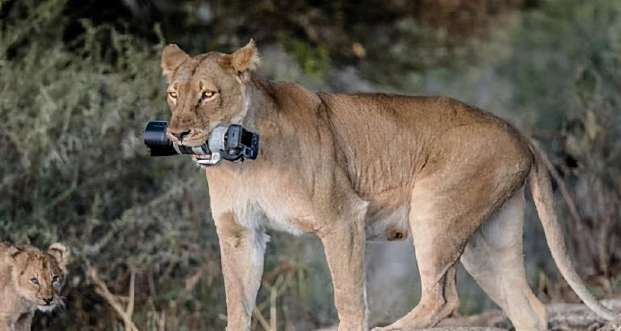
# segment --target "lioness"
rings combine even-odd
[[[37,309],[41,311],[51,311],[62,303],[60,293],[67,271],[66,267],[69,251],[64,245],[57,243],[50,245],[46,253],[32,246],[16,247],[9,244],[0,242],[0,331],[29,331],[34,314]]]
[[[267,228],[287,231],[294,234],[315,233],[322,242],[332,277],[340,330],[368,330],[365,288],[365,240],[401,240],[413,236],[422,287],[422,297],[417,307],[395,323],[375,330],[408,330],[432,326],[455,311],[459,305],[455,277],[456,262],[460,261],[486,292],[506,313],[517,330],[546,330],[546,310],[527,285],[522,254],[522,225],[524,213],[524,188],[531,190],[553,256],[562,274],[585,303],[600,316],[610,320],[615,316],[595,300],[578,276],[567,253],[555,210],[549,178],[537,152],[522,135],[506,122],[490,114],[447,97],[423,97],[377,94],[344,94],[314,93],[295,83],[276,83],[256,78],[253,72],[259,61],[257,48],[252,42],[230,54],[211,52],[191,57],[175,45],[164,47],[160,65],[168,84],[166,100],[172,112],[167,134],[176,143],[191,146],[203,145],[211,130],[220,124],[241,123],[261,136],[260,154],[256,160],[236,163],[226,162],[205,169],[220,247],[228,316],[227,331],[249,330],[262,273]]]

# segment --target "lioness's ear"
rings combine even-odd
[[[237,50],[229,55],[225,55],[220,59],[220,63],[223,67],[232,69],[238,74],[243,74],[255,70],[258,65],[260,61],[259,55],[255,43],[254,39],[251,39],[247,45]]]
[[[70,253],[67,247],[64,245],[60,243],[54,243],[49,246],[47,253],[53,256],[57,261],[61,267],[61,268],[66,269],[67,262],[69,257]]]
[[[172,78],[172,75],[177,68],[185,61],[191,57],[182,50],[175,44],[169,44],[163,49],[161,59],[161,66],[163,74],[166,78],[169,83]]]

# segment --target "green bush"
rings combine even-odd
[[[213,310],[199,305],[190,292],[184,291],[182,281],[202,268],[208,259],[215,259],[217,248],[204,203],[207,199],[205,180],[197,169],[178,159],[150,159],[140,138],[147,119],[168,117],[163,103],[158,51],[161,45],[153,45],[104,25],[95,26],[86,19],[80,22],[84,31],[77,40],[63,41],[63,34],[68,23],[62,15],[65,0],[46,1],[21,1],[13,4],[10,14],[1,22],[0,49],[0,113],[3,123],[0,133],[0,153],[6,157],[0,164],[0,238],[17,242],[45,246],[54,241],[63,241],[72,248],[73,257],[68,284],[68,308],[61,318],[40,321],[51,329],[82,330],[89,327],[111,330],[116,318],[94,291],[85,273],[87,266],[97,267],[101,277],[116,293],[126,293],[129,269],[138,269],[137,319],[143,325],[153,315],[177,306],[180,330],[186,322],[184,317],[201,310],[201,324],[218,321],[216,313],[224,309],[219,301],[211,303]],[[213,288],[195,289],[209,292],[204,296],[221,297],[219,284]],[[110,319],[92,319],[99,313],[106,313]]]

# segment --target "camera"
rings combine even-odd
[[[259,136],[255,133],[247,130],[238,124],[232,124],[224,126],[219,126],[213,129],[210,133],[207,142],[199,146],[187,146],[174,143],[166,136],[166,131],[168,123],[165,121],[149,121],[145,127],[144,136],[144,143],[149,148],[151,156],[165,156],[181,154],[196,155],[196,162],[202,165],[214,165],[223,160],[233,161],[249,159],[255,160],[258,156],[259,142]]]

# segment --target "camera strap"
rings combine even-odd
[[[258,155],[259,143],[259,136],[255,133],[247,130],[238,124],[232,124],[228,126],[219,126],[213,129],[209,136],[207,149],[211,153],[204,157],[194,157],[195,162],[204,166],[212,166],[217,164],[223,160],[232,161],[243,161],[246,159],[256,159]],[[207,155],[203,151],[205,147],[201,146],[197,153],[192,154],[199,155]]]

